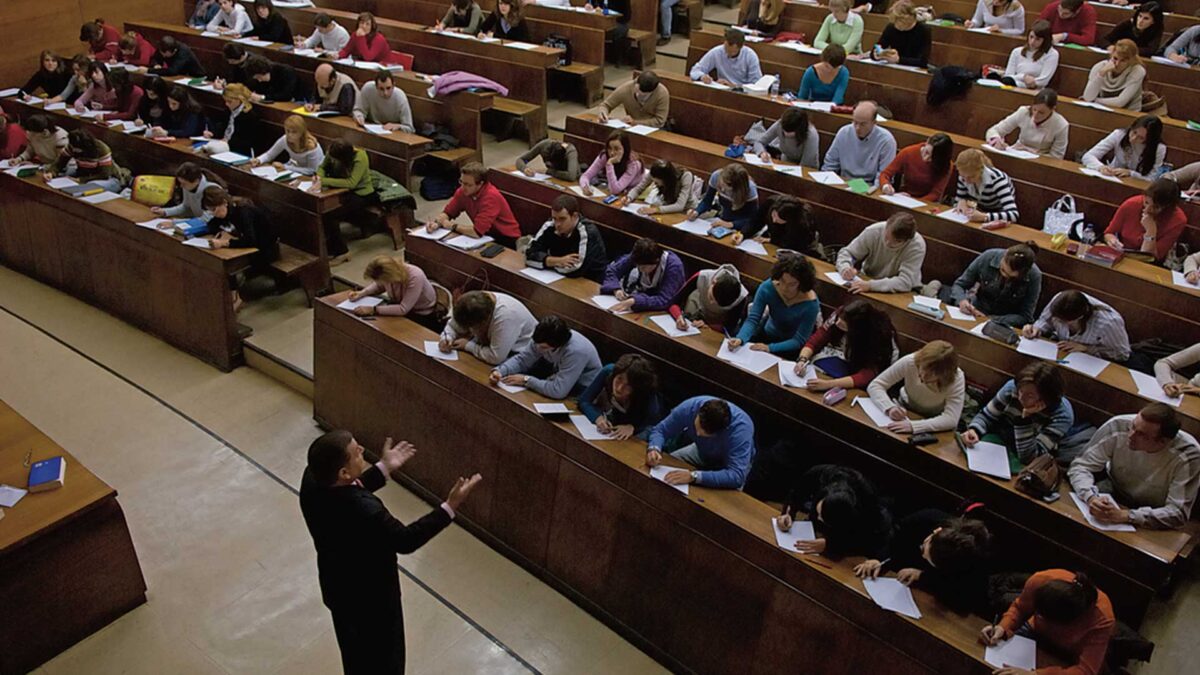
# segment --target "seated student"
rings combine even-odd
[[[484,36],[519,42],[532,42],[527,25],[523,19],[520,0],[497,0],[496,9],[490,13],[480,26],[479,33]]]
[[[435,29],[440,31],[457,32],[475,36],[479,31],[484,19],[482,9],[474,0],[451,0],[451,4],[443,18],[435,24]]]
[[[138,33],[131,31],[125,34],[119,41],[119,51],[118,60],[131,65],[148,68],[156,52],[155,47]]]
[[[954,430],[962,413],[965,396],[965,377],[958,365],[958,356],[953,346],[943,340],[932,340],[915,353],[903,356],[872,380],[867,388],[868,393],[879,409],[885,411],[891,420],[887,429],[896,433],[934,433]],[[888,392],[900,382],[899,399],[894,401]],[[926,419],[912,420],[908,419],[908,410]]]
[[[443,327],[434,315],[437,308],[436,292],[422,269],[393,256],[379,255],[370,261],[364,271],[364,279],[371,282],[360,290],[351,292],[349,299],[353,301],[382,294],[386,295],[387,302],[372,306],[358,306],[353,311],[358,316],[407,316],[427,327],[434,328],[440,333]]]
[[[176,40],[173,36],[168,35],[160,38],[157,44],[157,51],[151,62],[149,73],[165,77],[184,75],[195,77],[201,77],[205,76],[205,71],[192,51],[187,45]]]
[[[75,102],[73,106],[78,113],[87,110],[114,110],[116,102],[117,93],[111,82],[109,71],[106,64],[98,61],[92,61],[87,69],[88,83],[87,87]]]
[[[675,252],[664,250],[654,239],[642,238],[635,242],[632,251],[611,262],[606,268],[600,290],[600,294],[613,295],[620,301],[609,310],[614,312],[627,311],[637,312],[666,310],[686,279],[683,262]]]
[[[1050,22],[1055,45],[1065,42],[1085,46],[1094,45],[1096,38],[1097,14],[1095,8],[1082,0],[1058,0],[1047,4],[1040,13],[1038,19]]]
[[[308,97],[307,87],[304,86],[293,68],[289,64],[275,63],[256,53],[248,58],[245,66],[246,84],[252,90],[255,101],[305,101]]]
[[[1195,64],[1200,61],[1200,27],[1192,26],[1186,30],[1166,46],[1163,51],[1165,57],[1174,62],[1179,63]]]
[[[604,242],[596,225],[581,216],[578,199],[571,195],[559,195],[551,205],[551,219],[541,226],[530,242],[525,254],[525,265],[538,269],[550,269],[569,277],[584,277],[598,282],[602,280],[608,261]]]
[[[599,430],[617,440],[624,440],[635,437],[645,439],[648,435],[651,427],[659,422],[665,415],[665,405],[659,392],[657,374],[651,361],[642,355],[632,353],[621,356],[616,362],[605,365],[579,396],[577,402],[579,409]]]
[[[1100,46],[1108,47],[1123,39],[1130,39],[1138,46],[1139,54],[1144,57],[1152,57],[1158,52],[1162,39],[1164,28],[1163,7],[1157,2],[1152,0],[1137,6],[1131,17],[1115,25],[1112,29],[1100,42]]]
[[[113,89],[115,96],[112,109],[98,116],[94,119],[100,123],[115,121],[134,120],[137,116],[141,101],[144,96],[144,90],[139,86],[134,84],[128,71],[124,70],[114,70],[109,75],[109,82]]]
[[[393,75],[388,71],[380,71],[371,82],[365,83],[357,95],[353,110],[353,116],[356,123],[362,126],[368,123],[380,124],[387,130],[398,130],[408,133],[413,133],[415,129],[410,105],[406,93],[394,85]]]
[[[699,328],[707,326],[716,330],[735,330],[740,322],[749,296],[747,289],[742,285],[737,268],[731,264],[724,264],[715,269],[701,270],[692,275],[679,291],[668,311],[675,320],[679,330],[687,330],[688,326]]]
[[[859,13],[851,12],[851,5],[850,0],[829,0],[829,6],[830,14],[825,17],[813,42],[813,46],[818,49],[823,49],[830,44],[836,44],[844,48],[847,54],[856,54],[861,52],[861,43],[865,22]]]
[[[253,110],[250,90],[243,84],[233,84],[225,87],[222,93],[223,101],[229,115],[209,119],[208,128],[202,135],[226,143],[231,151],[250,157],[254,156],[256,147],[264,146],[265,140],[260,132],[261,124],[257,114]]]
[[[1183,195],[1194,197],[1200,194],[1200,161],[1196,161],[1164,174],[1163,177],[1167,178],[1176,182],[1179,186]]]
[[[52,103],[65,102],[71,106],[86,91],[90,83],[89,70],[93,61],[83,54],[78,54],[71,59],[69,69],[71,74],[64,89],[56,95],[46,99],[45,103]]]
[[[26,118],[24,128],[27,138],[27,145],[18,157],[18,161],[25,162],[31,161],[43,165],[49,165],[57,162],[59,158],[66,150],[68,143],[68,131],[58,126],[50,116],[43,114],[35,114]]]
[[[466,351],[482,361],[491,365],[498,365],[514,354],[529,346],[537,323],[535,318],[519,300],[505,293],[486,291],[469,291],[462,294],[454,303],[449,321],[440,336],[439,348],[444,354],[456,350]]]
[[[1046,88],[1038,92],[1029,106],[1022,106],[986,131],[985,138],[990,146],[1001,149],[1012,148],[1060,159],[1064,158],[1069,140],[1069,122],[1055,110],[1057,103],[1057,93],[1052,89]],[[1019,131],[1017,142],[1010,146],[1005,138],[1015,130]]]
[[[873,484],[860,472],[853,468],[831,464],[820,464],[812,467],[799,476],[787,497],[777,521],[777,525],[782,531],[790,530],[798,511],[806,511],[819,536],[812,541],[798,541],[795,548],[805,554],[824,554],[835,557],[878,554],[885,544],[891,529],[891,515]]]
[[[903,194],[928,202],[939,203],[945,194],[950,178],[954,171],[954,164],[952,159],[953,141],[948,135],[938,132],[930,136],[924,143],[914,144],[901,149],[892,161],[879,175],[879,184],[883,195]]]
[[[106,63],[119,55],[119,43],[121,35],[117,28],[108,24],[101,17],[81,25],[79,40],[87,45],[87,54],[92,60]]]
[[[1060,56],[1058,50],[1054,47],[1049,24],[1044,21],[1037,21],[1029,31],[1025,45],[1013,48],[1010,54],[1004,73],[999,79],[1005,84],[1026,89],[1044,89],[1056,73]]]
[[[979,318],[987,318],[1001,325],[1020,328],[1033,322],[1042,284],[1042,274],[1035,262],[1038,249],[1036,243],[1030,241],[1022,244],[1016,244],[1006,249],[994,248],[980,253],[950,287],[944,300],[959,307],[961,311]]]
[[[970,510],[959,518],[934,508],[915,511],[897,522],[882,559],[868,559],[854,568],[855,575],[861,578],[877,578],[882,573],[896,571],[896,579],[905,585],[921,588],[932,594],[939,603],[960,614],[986,612],[988,576],[993,538],[984,522],[972,516]]]
[[[217,32],[223,35],[243,36],[251,32],[254,28],[253,24],[246,9],[237,0],[218,0],[219,10],[211,21],[206,25],[205,29],[210,32]]]
[[[216,90],[220,91],[225,85],[233,83],[248,85],[248,77],[244,71],[250,55],[242,44],[230,41],[224,44],[221,51],[225,66],[221,74],[214,79],[213,83]]]
[[[39,95],[47,99],[58,96],[67,88],[72,76],[70,64],[62,59],[53,50],[45,50],[40,53],[39,68],[20,89],[26,96]]]
[[[162,127],[168,114],[167,99],[168,93],[173,86],[183,86],[181,85],[174,85],[167,80],[156,75],[147,75],[142,79],[143,95],[136,117],[153,130],[156,127]]]
[[[1135,415],[1118,415],[1103,424],[1093,436],[1086,450],[1072,461],[1067,473],[1071,488],[1079,499],[1088,505],[1091,515],[1101,522],[1117,524],[1129,523],[1138,528],[1157,529],[1179,529],[1188,522],[1200,483],[1200,448],[1192,435],[1180,430],[1180,419],[1172,408],[1162,403],[1149,403]]]
[[[66,175],[74,178],[81,184],[92,182],[109,192],[120,193],[128,184],[131,176],[129,171],[119,166],[115,161],[108,145],[91,135],[87,130],[81,128],[68,132],[68,145],[55,162],[43,167],[43,177],[47,182],[57,176]]]
[[[969,448],[990,437],[1016,454],[1021,463],[1027,464],[1037,457],[1046,454],[1058,457],[1058,445],[1074,423],[1073,407],[1063,394],[1063,383],[1059,369],[1047,362],[1040,361],[1027,365],[1002,387],[974,418],[961,438]]]
[[[922,267],[926,253],[926,243],[916,228],[916,219],[910,212],[895,212],[887,221],[875,223],[867,227],[837,253],[836,267],[842,278],[848,282],[851,293],[875,292],[886,293],[907,293],[922,286]],[[860,273],[871,279],[859,278]]]
[[[956,210],[967,217],[970,222],[983,222],[1000,221],[1017,222],[1020,216],[1013,184],[1009,176],[993,166],[991,160],[979,149],[971,148],[961,152],[957,159],[958,179],[955,192]]]
[[[897,358],[896,334],[889,317],[886,313],[862,299],[855,299],[835,310],[813,334],[801,350],[794,369],[796,375],[803,376],[811,363],[830,375],[832,379],[811,378],[806,383],[807,388],[816,391],[824,391],[835,387],[863,389]]]
[[[193,11],[186,24],[188,26],[195,29],[204,29],[207,25],[215,16],[220,9],[217,0],[197,0]]]
[[[571,182],[578,181],[581,171],[579,164],[577,148],[571,143],[547,138],[533,145],[530,149],[517,158],[515,165],[516,169],[531,177],[537,175],[537,170],[527,164],[535,158],[540,158],[547,174],[556,179]]]
[[[607,139],[605,151],[598,154],[586,170],[581,174],[579,181],[583,194],[589,196],[593,194],[593,185],[603,185],[613,195],[622,196],[638,185],[643,177],[643,166],[636,153],[631,150],[630,136],[622,130],[614,130]]]
[[[1116,211],[1104,234],[1104,241],[1108,245],[1119,250],[1138,251],[1150,254],[1157,262],[1163,262],[1187,226],[1187,216],[1179,206],[1180,198],[1179,186],[1170,179],[1158,178],[1147,187],[1143,194],[1127,198]]]
[[[595,346],[585,336],[570,328],[564,320],[554,314],[541,317],[534,329],[529,344],[497,366],[490,374],[489,381],[494,385],[522,386],[549,398],[562,400],[587,388],[601,371],[602,364]]]
[[[1129,127],[1112,131],[1084,154],[1081,163],[1085,166],[1107,175],[1122,177],[1133,177],[1143,180],[1151,180],[1161,170],[1166,157],[1167,147],[1162,141],[1163,125],[1160,119],[1153,115],[1144,115],[1133,121]]]
[[[822,50],[819,62],[808,67],[804,72],[798,94],[800,100],[819,102],[831,102],[837,105],[842,105],[850,77],[850,71],[844,64],[846,60],[845,48],[837,44],[829,44]]]
[[[762,78],[762,72],[758,56],[753,50],[745,46],[745,34],[732,26],[725,30],[723,44],[712,48],[692,67],[689,73],[690,78],[708,84],[715,81],[726,86],[742,86],[753,83]],[[716,75],[715,80],[711,74],[715,69]]]
[[[663,480],[670,484],[695,484],[703,487],[739,489],[744,485],[755,452],[753,419],[739,407],[721,399],[709,396],[697,396],[684,401],[674,408],[669,415],[653,427],[649,433],[646,464],[653,467],[661,463],[664,446],[675,439],[677,449],[668,454],[697,468],[693,471],[675,470],[668,473]]]
[[[1185,394],[1200,394],[1200,370],[1189,379],[1179,372],[1193,367],[1200,362],[1200,343],[1191,346],[1155,362],[1154,367],[1154,373],[1165,394],[1173,397]],[[1200,254],[1194,254],[1187,259],[1192,262],[1191,275],[1197,275],[1196,262],[1200,258]]]
[[[1097,62],[1089,72],[1087,84],[1081,97],[1085,101],[1098,103],[1109,107],[1140,111],[1142,102],[1143,86],[1146,76],[1146,69],[1142,64],[1135,44],[1129,40],[1120,40],[1110,50],[1110,58]]]
[[[819,133],[815,125],[810,123],[807,112],[799,108],[789,107],[754,143],[754,152],[765,161],[770,161],[772,157],[780,157],[792,163],[815,169],[819,167]]]
[[[815,271],[809,259],[799,254],[781,257],[773,266],[770,280],[759,285],[746,318],[736,336],[728,339],[728,347],[733,351],[746,344],[750,350],[770,352],[784,358],[793,358],[810,338],[820,317],[820,302],[813,288],[815,281]]]
[[[744,15],[738,23],[750,30],[756,35],[773,37],[778,33],[781,27],[781,20],[783,12],[786,6],[784,0],[750,0],[746,5]]]
[[[872,185],[876,184],[881,171],[891,163],[896,154],[896,140],[890,131],[879,126],[876,122],[878,107],[873,101],[861,101],[855,106],[851,123],[840,128],[826,153],[822,167],[822,171],[832,171],[848,179],[860,178]]]
[[[354,80],[344,73],[339,72],[330,64],[320,64],[314,72],[316,103],[305,103],[305,109],[309,112],[332,112],[351,117],[358,95],[358,89]]]
[[[699,195],[702,184],[690,171],[678,167],[668,160],[657,160],[646,173],[640,183],[632,189],[616,204],[622,207],[631,202],[640,199],[647,203],[638,209],[639,213],[645,215],[676,213],[684,213],[695,208],[699,203]]]
[[[797,198],[788,195],[776,193],[763,201],[755,226],[746,230],[745,234],[736,231],[732,236],[734,244],[740,244],[747,236],[762,242],[769,241],[780,249],[786,249],[811,257],[821,258],[822,250],[819,244],[811,207]]]
[[[305,49],[311,49],[325,53],[338,54],[347,46],[351,39],[349,32],[326,13],[322,12],[315,16],[313,21],[314,27],[313,33],[306,39],[298,35],[294,37],[295,47]]]
[[[1043,310],[1037,321],[1022,328],[1022,333],[1028,340],[1040,337],[1058,341],[1059,348],[1068,352],[1079,351],[1121,363],[1130,357],[1130,345],[1124,321],[1121,315],[1109,305],[1080,291],[1071,289],[1056,294]]]
[[[440,214],[426,224],[427,231],[432,232],[441,227],[449,229],[455,234],[461,233],[476,237],[491,236],[496,242],[515,250],[517,239],[521,237],[521,227],[515,218],[506,199],[495,186],[486,180],[487,168],[479,162],[471,162],[461,167],[459,186]],[[460,231],[458,224],[452,221],[461,213],[465,213],[473,226]]]
[[[652,71],[646,70],[618,87],[601,102],[598,116],[601,122],[607,122],[612,112],[618,108],[622,108],[625,114],[619,117],[612,116],[612,119],[618,119],[629,125],[642,125],[662,128],[668,120],[670,101],[670,95],[665,85],[661,84],[657,75]]]
[[[15,121],[10,122],[8,115],[0,111],[0,160],[7,160],[21,155],[28,146],[28,137],[24,129]],[[683,280],[681,273],[680,284]]]
[[[317,139],[308,130],[305,120],[300,115],[291,115],[284,119],[284,134],[265,152],[253,158],[250,163],[254,166],[270,163],[275,163],[278,169],[290,171],[302,175],[313,175],[324,162],[325,153]],[[288,158],[286,163],[280,164],[275,160],[286,151]]]
[[[150,208],[158,216],[176,219],[185,219],[196,218],[207,219],[203,205],[203,197],[207,189],[214,186],[226,188],[224,181],[214,173],[192,162],[181,163],[175,173],[181,197],[180,202],[173,206]]]
[[[364,149],[358,148],[348,141],[338,138],[331,143],[329,152],[316,171],[316,178],[310,190],[317,193],[325,188],[346,188],[346,200],[338,211],[324,218],[327,248],[331,258],[349,260],[349,251],[340,231],[341,218],[360,218],[366,216],[366,208],[379,204],[379,196],[371,176],[368,155]]]
[[[292,45],[294,41],[293,34],[287,21],[283,16],[274,6],[271,0],[254,0],[253,4],[254,10],[250,18],[253,25],[253,29],[245,33],[242,37],[250,37],[284,45]]]
[[[202,107],[191,95],[189,90],[181,85],[173,85],[166,97],[166,111],[157,125],[150,128],[149,135],[155,137],[191,138],[201,136],[205,129],[206,121]]]
[[[1115,629],[1115,617],[1108,595],[1098,589],[1084,573],[1058,569],[1048,569],[1036,573],[1027,580],[1020,595],[1012,604],[998,624],[985,627],[981,630],[980,643],[991,646],[1002,643],[1027,626],[1030,638],[1036,640],[1039,646],[1070,657],[1063,668],[1038,668],[1039,673],[1061,672],[1094,673],[1104,672],[1107,647]]]
[[[391,48],[386,38],[378,31],[377,22],[373,14],[369,12],[363,12],[358,15],[356,30],[347,43],[338,54],[339,59],[351,58],[357,60],[375,62],[382,62],[391,54]]]
[[[928,26],[918,21],[915,7],[911,0],[898,0],[889,10],[890,23],[884,29],[875,47],[874,58],[890,63],[923,68],[928,66],[932,40],[932,32]]]
[[[268,214],[247,199],[232,196],[222,187],[213,185],[205,189],[202,199],[202,205],[205,212],[211,214],[208,227],[210,246],[215,249],[228,248],[257,248],[251,259],[251,270],[258,273],[269,272],[269,265],[279,258],[279,235]],[[236,278],[233,283],[234,311],[239,310],[242,302],[237,289]]]
[[[703,214],[718,211],[713,225],[726,227],[742,232],[753,226],[758,205],[758,191],[756,185],[742,164],[734,163],[711,173],[704,194],[696,208],[687,212],[687,220],[694,220]]]
[[[1021,35],[1025,30],[1025,9],[1018,0],[978,0],[973,17],[964,23],[964,27],[970,29],[985,29],[990,32],[1008,35]]]

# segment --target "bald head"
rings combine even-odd
[[[321,64],[314,70],[314,78],[318,86],[325,88],[329,86],[334,74],[333,66],[329,64]]]
[[[857,136],[861,139],[865,139],[875,128],[877,111],[877,105],[872,101],[861,101],[855,106],[852,117],[852,122]]]

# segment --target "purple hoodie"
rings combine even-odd
[[[609,264],[606,269],[601,287],[601,294],[613,294],[618,290],[623,290],[635,299],[631,310],[637,312],[643,311],[665,310],[671,306],[674,297],[687,280],[683,263],[677,254],[665,250],[661,261],[652,278],[643,281],[637,267],[633,262],[631,254],[624,255]]]

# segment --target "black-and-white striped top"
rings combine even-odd
[[[976,202],[976,210],[985,214],[988,221],[1003,220],[1015,222],[1019,219],[1019,211],[1015,196],[1015,189],[1009,176],[1002,171],[993,167],[985,167],[980,184],[974,185],[966,183],[960,175],[957,182],[956,195],[957,200],[972,200]]]

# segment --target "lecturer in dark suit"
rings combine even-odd
[[[364,458],[364,449],[347,430],[335,430],[316,439],[309,448],[300,494],[301,510],[315,545],[320,585],[324,604],[330,609],[346,675],[393,675],[405,672],[405,649],[402,608],[396,554],[414,552],[451,523],[457,509],[482,478],[477,474],[468,479],[459,478],[444,503],[414,523],[405,525],[393,517],[374,492],[386,484],[388,476],[414,455],[417,449],[405,442],[394,444],[387,438],[379,461],[372,466]]]

